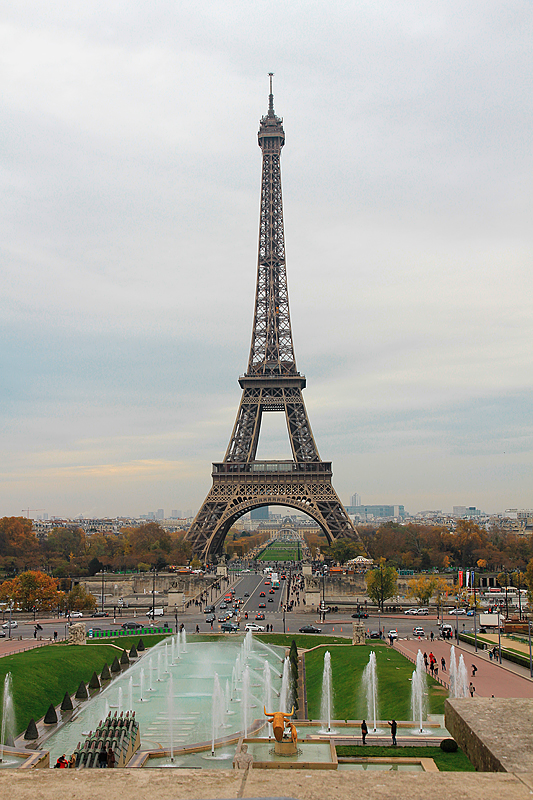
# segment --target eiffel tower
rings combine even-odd
[[[359,538],[332,484],[332,464],[321,460],[313,436],[302,394],[306,384],[306,378],[297,371],[292,338],[286,272],[280,162],[280,157],[285,138],[282,119],[275,115],[272,88],[272,74],[270,74],[269,112],[261,120],[257,139],[262,152],[262,174],[257,278],[253,331],[247,372],[238,380],[243,392],[231,438],[223,461],[212,465],[213,484],[187,535],[195,553],[205,560],[222,552],[224,540],[233,523],[248,511],[267,505],[283,505],[303,511],[316,521],[330,542],[342,537]],[[284,461],[256,460],[262,416],[265,412],[281,412],[285,414],[293,459]]]

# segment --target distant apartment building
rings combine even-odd
[[[351,497],[350,502],[350,506],[361,506],[361,495],[357,493],[354,493]]]
[[[470,519],[479,517],[483,516],[483,512],[475,507],[457,506],[453,506],[452,515],[459,518],[463,518]]]

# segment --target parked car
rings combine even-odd
[[[359,611],[351,615],[353,619],[367,619],[368,617],[368,613],[363,611]]]
[[[458,609],[453,608],[455,609],[450,609],[448,613],[450,615],[466,615],[467,611],[463,608],[456,608]]]
[[[413,628],[413,636],[416,637],[424,637],[425,635],[424,629],[421,627],[417,627]]]
[[[418,609],[418,615],[428,615],[429,613],[429,608],[425,607],[422,607]]]
[[[245,629],[247,631],[249,630],[253,632],[262,632],[265,630],[264,626],[255,624],[256,623],[250,623],[246,624]]]
[[[417,615],[418,613],[418,609],[416,608],[411,608],[404,610],[404,614],[407,615]]]
[[[0,629],[0,638],[6,638],[7,634],[5,633],[7,632],[2,629]]]
[[[381,638],[380,633],[379,631],[375,630],[374,630],[370,632],[369,638],[373,639],[377,639]]]
[[[301,633],[321,633],[321,629],[311,625],[305,625],[299,629],[300,634]]]
[[[392,639],[394,640],[398,638],[398,632],[396,629],[392,629],[391,631],[390,629],[387,635],[387,638]]]
[[[18,623],[16,620],[12,620],[11,623],[8,621],[4,622],[2,626],[5,629],[9,629],[10,626],[12,630],[18,627]]]
[[[83,613],[80,611],[71,611],[70,610],[69,615],[71,618],[76,617],[76,618],[83,617]]]
[[[91,617],[95,618],[96,617],[108,617],[109,615],[109,613],[104,611],[96,611],[91,614]]]
[[[121,625],[122,629],[131,630],[139,630],[144,628],[145,626],[141,624],[133,622],[126,622]]]

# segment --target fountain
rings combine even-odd
[[[133,709],[133,678],[131,675],[128,682],[128,709],[131,713]]]
[[[449,697],[456,697],[456,687],[457,669],[457,665],[454,645],[452,645],[450,649],[449,664]]]
[[[174,698],[173,689],[173,678],[170,674],[168,696],[169,729],[169,738],[170,760],[172,764],[174,761],[174,748],[173,731],[174,719],[173,702]]]
[[[120,686],[118,692],[118,712],[119,716],[121,716],[123,711],[123,691],[122,686]]]
[[[247,664],[243,671],[242,684],[242,697],[243,719],[244,736],[247,737],[249,722],[250,686],[250,671]]]
[[[372,733],[378,733],[377,722],[377,688],[376,654],[373,650],[370,654],[369,661],[363,673],[363,685],[366,697],[367,711],[367,718],[373,721],[373,726]]]
[[[15,720],[12,689],[12,676],[10,671],[5,675],[3,691],[2,716],[0,742],[0,762],[4,762],[4,750],[5,746],[14,746],[15,724]]]
[[[411,704],[412,718],[419,726],[415,733],[424,734],[428,733],[423,727],[423,721],[426,716],[427,692],[427,678],[424,660],[421,650],[418,650],[416,664],[416,668],[412,674],[411,697]]]
[[[469,693],[468,686],[468,674],[462,653],[459,658],[455,685],[456,697],[468,697]]]
[[[289,709],[290,697],[291,692],[290,689],[290,660],[288,656],[284,659],[280,697],[280,703],[279,710],[286,713]]]
[[[187,638],[185,628],[183,627],[181,631],[181,643],[182,651],[183,653],[187,653]]]
[[[145,674],[144,672],[144,668],[141,668],[140,673],[140,691],[139,702],[144,702],[144,678]]]
[[[326,651],[324,658],[323,680],[322,685],[321,710],[320,718],[322,723],[322,728],[318,732],[330,734],[336,732],[331,730],[332,704],[332,681],[331,658],[330,652]]]

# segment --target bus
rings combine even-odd
[[[270,578],[271,576],[271,580],[272,588],[275,589],[279,589],[280,587],[280,583],[278,574],[274,572],[272,572]]]

